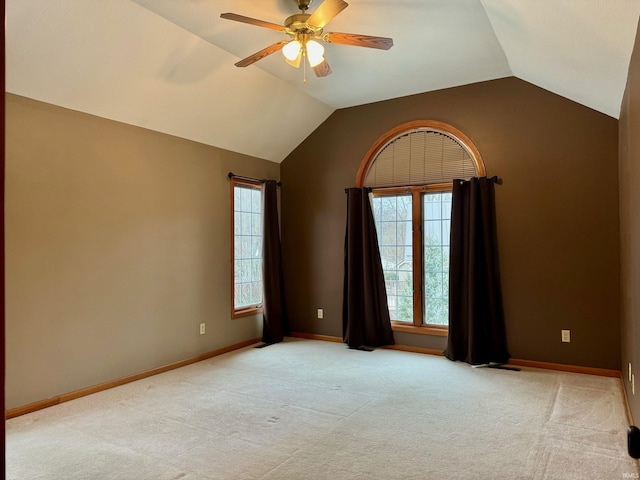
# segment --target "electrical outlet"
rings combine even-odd
[[[201,323],[200,326],[200,335],[206,334],[205,333],[205,323]]]
[[[562,342],[566,343],[570,343],[571,339],[570,338],[570,330],[561,330],[561,334]]]
[[[629,382],[631,381],[632,377],[632,365],[630,361],[628,364],[628,376]]]
[[[317,310],[317,318],[319,319],[323,319],[323,309],[319,308]]]

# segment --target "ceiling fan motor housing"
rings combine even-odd
[[[296,14],[289,17],[285,20],[284,26],[289,30],[293,32],[302,32],[305,30],[312,30],[312,25],[308,24],[307,21],[311,15],[303,13],[301,14]]]

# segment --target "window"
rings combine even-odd
[[[385,281],[389,311],[394,330],[446,335],[448,328],[449,255],[450,226],[452,198],[451,192],[453,178],[467,179],[476,175],[485,175],[484,165],[478,152],[469,139],[453,127],[439,122],[419,121],[399,126],[381,137],[364,158],[355,184],[372,188],[372,202]]]
[[[424,284],[423,304],[425,305],[423,319],[423,323],[444,326],[448,325],[448,294],[449,272],[449,247],[451,220],[451,204],[452,196],[451,192],[423,193],[423,229],[423,244],[424,254],[423,258],[424,270],[423,274]]]
[[[386,287],[389,312],[392,320],[407,322],[413,322],[413,280],[412,197],[408,195],[382,195],[373,197],[373,209]]]
[[[262,199],[260,183],[242,179],[231,178],[232,196],[232,275],[233,282],[232,295],[232,318],[253,314],[261,312],[263,286],[262,281]]]
[[[451,200],[450,183],[429,186],[403,187],[399,193],[397,189],[374,189],[372,202],[385,281],[390,316],[393,321],[418,327],[429,326],[442,329],[448,326],[448,283]]]

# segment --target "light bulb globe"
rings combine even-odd
[[[324,47],[319,43],[313,40],[311,40],[306,43],[306,48],[308,60],[311,67],[315,67],[324,61],[324,56],[323,58],[324,51]]]
[[[297,58],[301,48],[301,44],[298,40],[293,40],[285,45],[282,49],[283,54],[288,60],[293,61]]]

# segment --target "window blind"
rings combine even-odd
[[[419,129],[404,133],[388,142],[377,154],[369,169],[365,178],[364,187],[381,187],[407,185],[422,185],[442,183],[451,183],[455,178],[468,179],[476,174],[475,164],[468,150],[454,137],[442,132],[426,129]]]

